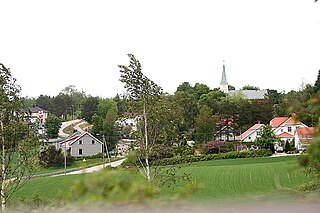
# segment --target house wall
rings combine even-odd
[[[274,128],[274,133],[277,135],[279,135],[284,132],[285,132],[289,133],[293,135],[297,129],[302,127],[306,127],[307,126],[301,123],[299,124],[286,124],[279,127],[275,129]],[[290,129],[288,128],[291,128],[291,131],[289,131]]]
[[[255,141],[258,135],[257,136],[257,131],[255,131],[253,132],[243,139],[241,140],[244,142],[250,142]]]
[[[84,136],[78,139],[72,144],[71,145],[71,155],[76,157],[85,156],[90,156],[95,155],[102,152],[102,144],[93,138],[89,135],[84,135]],[[82,149],[82,154],[79,154],[79,149]],[[82,141],[82,144],[79,144],[79,141]],[[93,143],[92,145],[92,141],[95,141],[94,145]]]
[[[262,126],[257,129],[253,131],[248,135],[244,138],[240,140],[244,142],[251,142],[255,141],[258,136],[259,138],[259,134],[257,134],[262,132]]]

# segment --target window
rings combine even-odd
[[[288,127],[288,132],[292,132],[292,127]]]
[[[249,140],[251,140],[251,137],[248,137]]]
[[[81,155],[83,154],[82,149],[77,150],[80,152],[78,152],[80,156]]]
[[[96,144],[95,143],[95,140],[92,140],[92,145]]]
[[[257,132],[257,136],[261,136],[261,133],[259,129]]]
[[[79,140],[78,143],[80,145],[84,144],[83,143],[82,140]]]

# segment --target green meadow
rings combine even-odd
[[[190,174],[192,178],[196,183],[197,189],[194,193],[190,193],[186,199],[196,201],[238,200],[252,197],[275,196],[282,193],[295,193],[298,189],[308,178],[303,171],[297,164],[297,157],[291,156],[289,157],[265,158],[231,159],[223,160],[217,160],[187,164],[182,164],[178,166],[177,172],[181,174],[186,173]],[[54,202],[70,191],[71,187],[82,177],[89,177],[93,174],[84,174],[80,175],[72,175],[53,177],[44,177],[31,179],[26,185],[16,192],[11,201],[11,205],[17,202],[32,199],[37,199],[41,202],[50,203]],[[176,192],[186,186],[185,183],[181,182],[175,187],[163,187],[157,196],[162,199],[170,198],[178,193]]]

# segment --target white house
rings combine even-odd
[[[72,135],[60,143],[60,148],[65,149],[63,148],[69,149],[70,147],[70,152],[71,156],[79,157],[84,156],[90,156],[95,155],[102,152],[103,150],[103,142],[102,142],[98,139],[89,133],[87,132],[83,132],[81,133],[77,132]]]
[[[260,136],[262,129],[265,125],[263,124],[258,123],[258,124],[253,125],[253,126],[236,138],[239,140],[245,142],[251,142],[256,140],[256,138]]]
[[[298,121],[291,117],[274,117],[270,122],[271,127],[272,125],[273,131],[281,140],[285,142],[287,141],[291,142],[294,138],[294,134],[296,130],[303,127],[307,127],[306,125],[299,121]]]
[[[309,145],[313,140],[314,134],[315,134],[315,130],[314,127],[302,127],[296,130],[294,135],[295,141],[295,146],[297,150],[306,150]]]
[[[44,132],[44,127],[46,120],[48,116],[48,111],[45,110],[37,106],[33,106],[35,107],[30,108],[31,114],[30,118],[30,122],[33,123],[40,122],[37,124],[39,124],[38,128],[39,130],[39,134],[43,134]]]

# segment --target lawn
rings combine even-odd
[[[255,196],[269,196],[273,193],[274,195],[285,192],[290,192],[295,190],[308,179],[299,167],[298,168],[296,157],[262,158],[234,159],[200,162],[189,164],[182,164],[180,169],[177,169],[178,173],[190,173],[194,181],[196,181],[199,188],[194,194],[190,194],[189,199],[195,201],[217,201],[222,200],[245,199]],[[80,176],[74,175],[68,175],[68,176],[35,178],[31,180],[12,197],[12,203],[29,198],[40,197],[51,202],[57,199],[64,192],[68,192],[70,188]],[[179,188],[179,186],[173,188],[164,188],[160,194],[160,198],[168,198],[173,196]],[[92,175],[90,174],[82,174],[85,175]]]

